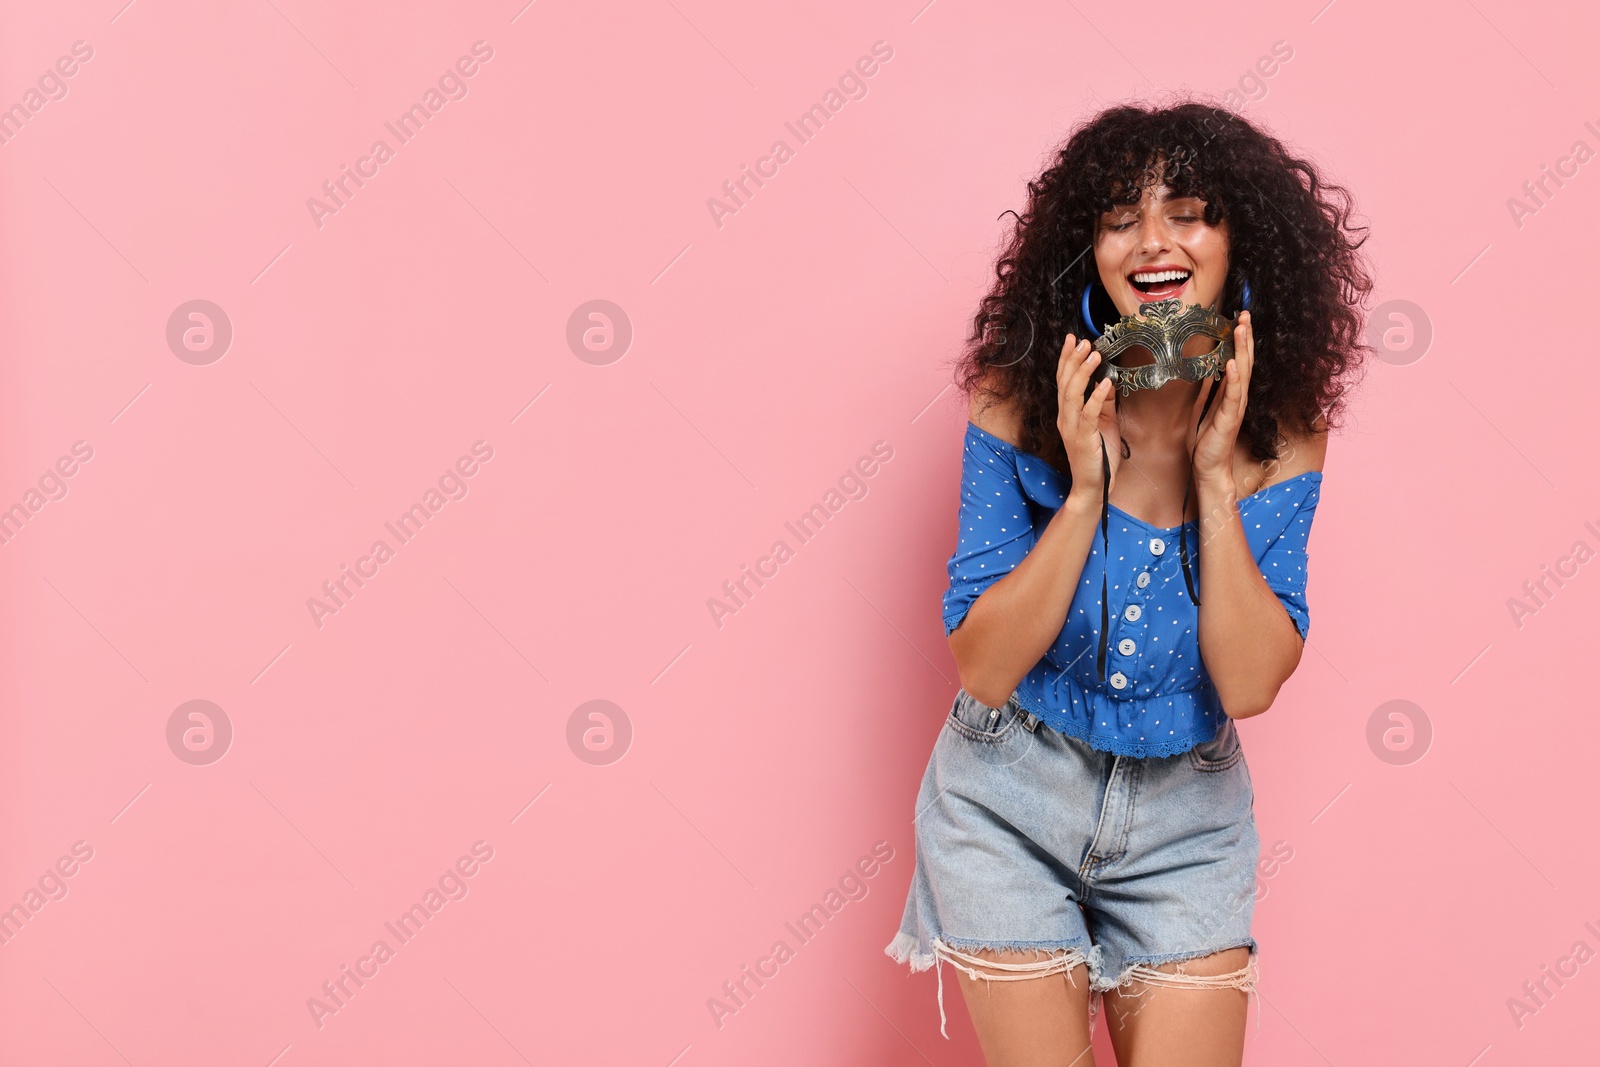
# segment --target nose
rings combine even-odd
[[[1138,252],[1153,255],[1169,251],[1171,246],[1170,232],[1165,219],[1160,212],[1150,212],[1145,215],[1139,225],[1138,238]]]

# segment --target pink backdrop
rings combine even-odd
[[[0,36],[5,376],[1,469],[4,721],[0,1063],[11,1064],[965,1064],[979,1054],[953,987],[950,1043],[938,1037],[933,978],[887,960],[911,873],[913,793],[958,682],[937,613],[954,538],[963,408],[949,372],[1009,217],[1056,141],[1092,108],[1173,88],[1208,94],[1277,130],[1354,189],[1374,232],[1383,345],[1329,458],[1312,548],[1310,650],[1271,713],[1243,724],[1264,850],[1291,854],[1259,886],[1262,993],[1248,1064],[1546,1064],[1590,1058],[1600,987],[1600,866],[1590,845],[1597,726],[1587,680],[1600,582],[1591,346],[1550,312],[1592,304],[1600,91],[1588,5],[1330,3],[1118,4],[741,5],[694,0],[621,4],[98,1],[8,6]],[[733,1014],[707,1007],[781,939],[793,955]],[[785,928],[865,859],[827,927],[804,945]],[[749,567],[768,573],[732,613],[707,606]],[[748,168],[767,173],[733,211],[707,206]],[[786,527],[818,503],[832,518],[804,544]],[[787,126],[817,103],[837,110],[804,142]]]

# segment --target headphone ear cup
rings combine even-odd
[[[1106,328],[1120,321],[1122,315],[1102,285],[1096,281],[1091,282],[1085,304],[1090,316],[1090,326],[1094,336],[1099,337]]]

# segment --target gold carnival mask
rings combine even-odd
[[[1096,339],[1093,346],[1103,358],[1093,375],[1095,382],[1107,376],[1123,396],[1140,389],[1156,389],[1173,380],[1200,381],[1222,374],[1226,362],[1234,357],[1233,333],[1238,317],[1227,318],[1199,305],[1184,305],[1176,298],[1140,305],[1137,315],[1125,316]],[[1143,348],[1152,353],[1155,363],[1131,367],[1118,366],[1116,362],[1128,349]],[[1182,353],[1187,341],[1200,334],[1217,341],[1215,348],[1201,355],[1185,357]]]

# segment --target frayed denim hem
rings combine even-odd
[[[897,962],[908,963],[914,973],[933,967],[938,968],[938,998],[941,1022],[941,1035],[948,1039],[942,981],[942,963],[947,962],[974,980],[997,981],[1013,981],[1033,979],[1060,973],[1076,984],[1071,972],[1080,964],[1086,966],[1091,977],[1099,972],[1102,963],[1101,946],[1092,944],[1085,948],[1057,943],[1005,943],[960,939],[957,945],[938,937],[932,939],[933,953],[920,952],[920,939],[902,930],[884,951]],[[1007,962],[985,959],[967,952],[963,949],[1027,951],[1032,950],[1054,953],[1045,960]]]
[[[1179,953],[1155,957],[1143,957],[1130,961],[1120,974],[1113,978],[1097,977],[1091,981],[1091,990],[1100,994],[1116,988],[1122,997],[1141,996],[1148,987],[1163,986],[1171,988],[1238,989],[1257,997],[1257,1033],[1260,1026],[1259,994],[1256,988],[1259,977],[1258,947],[1253,938],[1243,943],[1195,952]],[[1183,962],[1243,946],[1250,950],[1246,966],[1235,971],[1219,975],[1192,975],[1184,972]],[[1156,965],[1177,961],[1176,973],[1159,970]],[[1124,991],[1123,987],[1139,983],[1145,987],[1132,992]],[[1091,1005],[1091,1034],[1093,1029],[1093,1005]]]

